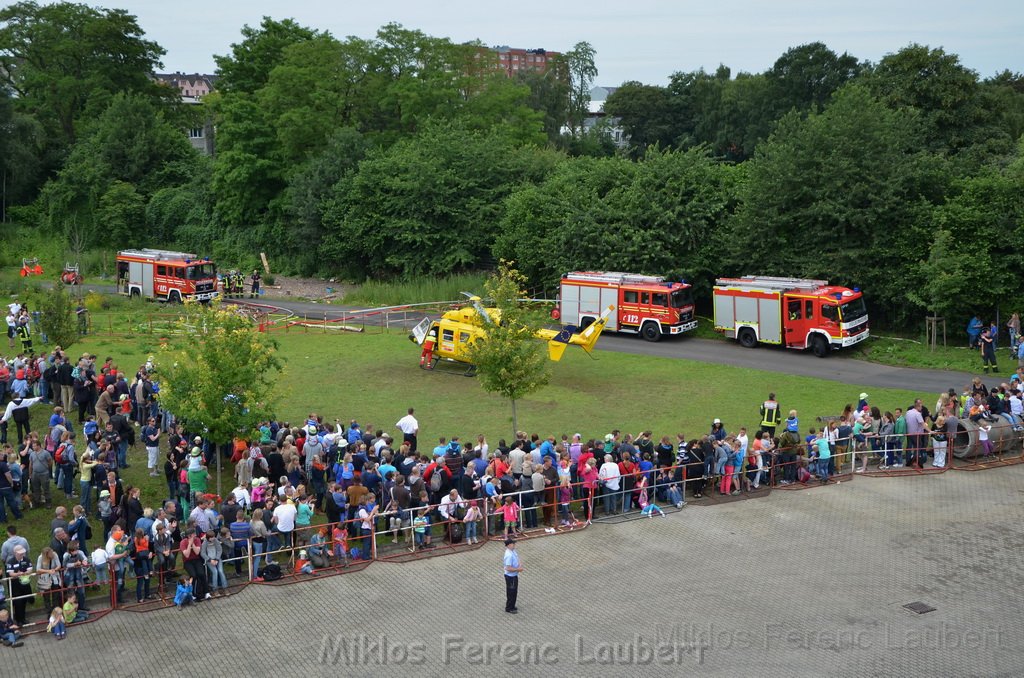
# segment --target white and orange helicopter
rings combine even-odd
[[[465,376],[472,376],[476,370],[467,348],[477,340],[486,338],[488,326],[501,322],[499,309],[485,307],[481,302],[480,297],[463,292],[469,299],[468,305],[445,312],[440,319],[425,318],[412,329],[409,339],[422,347],[420,367],[424,369],[433,369],[439,361],[465,364],[469,366]],[[547,342],[549,359],[559,362],[567,346],[572,345],[580,347],[590,355],[615,306],[610,304],[602,315],[593,323],[582,329],[571,326],[555,329],[542,328],[535,331],[535,338]]]

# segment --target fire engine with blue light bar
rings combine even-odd
[[[833,285],[823,280],[760,276],[746,276],[738,278],[722,278],[717,280],[713,290],[715,330],[749,348],[762,344],[772,344],[800,350],[808,349],[818,357],[825,357],[833,350],[855,345],[869,338],[868,314],[863,294],[858,287],[850,288]]]
[[[664,336],[678,335],[694,329],[697,325],[691,286],[685,281],[672,282],[658,276],[618,272],[570,272],[562,276],[556,308],[552,312],[552,317],[564,324],[584,328],[598,319],[607,307],[614,305],[616,310],[608,320],[605,330],[639,335],[649,341],[658,341]]]
[[[207,257],[200,257],[191,253],[146,248],[121,251],[117,253],[117,292],[123,295],[172,303],[180,303],[188,299],[206,302],[218,297],[216,265]]]

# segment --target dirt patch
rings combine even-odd
[[[347,293],[359,287],[355,285],[314,278],[305,278],[275,275],[274,285],[265,285],[265,297],[271,298],[294,299],[328,303],[341,301]]]

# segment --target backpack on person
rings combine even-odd
[[[440,491],[442,484],[442,472],[439,468],[435,468],[433,472],[429,483],[429,487],[432,492],[436,492]]]
[[[56,450],[54,453],[54,460],[56,464],[60,465],[64,463],[63,457],[67,445],[62,443]]]

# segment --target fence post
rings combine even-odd
[[[327,314],[325,310],[323,320],[323,334],[327,334]]]
[[[247,558],[248,580],[250,583],[254,578],[253,550],[252,545],[252,537],[247,538]]]

